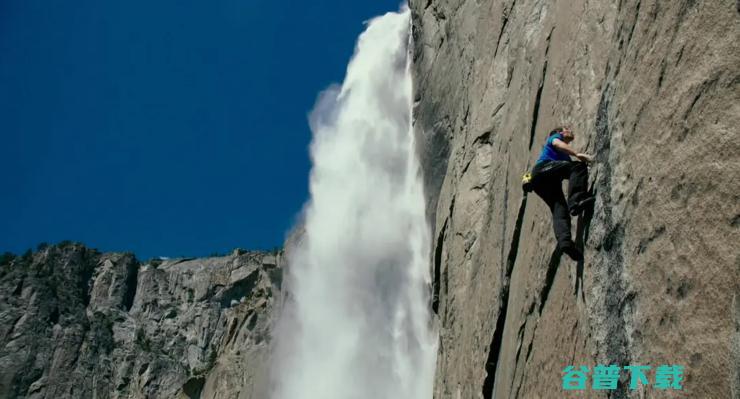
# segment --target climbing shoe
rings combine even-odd
[[[588,196],[577,201],[570,207],[570,212],[571,216],[576,216],[580,214],[585,208],[595,202],[595,196]]]
[[[563,253],[567,254],[572,260],[577,261],[582,261],[583,259],[583,255],[581,251],[572,243],[571,243],[564,245],[561,249]]]

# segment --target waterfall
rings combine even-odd
[[[429,300],[431,282],[429,268],[430,237],[425,215],[423,189],[411,126],[412,89],[408,55],[410,12],[405,8],[397,13],[389,13],[371,20],[359,38],[342,85],[329,88],[321,94],[309,118],[313,136],[310,148],[313,166],[310,177],[310,199],[304,209],[303,234],[289,254],[286,282],[289,295],[276,328],[272,370],[272,398],[280,399],[431,399],[437,347],[437,334],[432,327]]]

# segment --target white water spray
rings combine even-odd
[[[426,223],[423,190],[411,129],[411,82],[408,59],[410,12],[405,10],[373,19],[359,39],[343,85],[329,89],[322,94],[311,116],[311,125],[314,136],[311,148],[313,164],[310,181],[311,199],[305,210],[305,234],[290,255],[286,285],[290,293],[276,330],[277,343],[273,361],[273,399],[431,399],[436,352],[436,333],[431,326],[429,306],[429,231]]]

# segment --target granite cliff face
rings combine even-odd
[[[562,398],[561,371],[568,365],[592,367],[597,364],[684,365],[684,391],[630,390],[625,387],[626,371],[617,391],[579,391],[583,397],[665,397],[740,398],[740,257],[738,250],[740,219],[740,136],[740,5],[735,1],[666,1],[412,0],[414,49],[415,123],[433,229],[434,308],[441,328],[434,398]],[[596,155],[589,182],[597,198],[594,208],[573,221],[573,235],[585,248],[585,262],[577,263],[556,253],[549,211],[537,195],[523,195],[520,176],[533,165],[549,129],[568,123],[576,130],[575,147]]]
[[[269,332],[272,322],[272,310],[279,298],[282,279],[281,255],[237,250],[227,256],[198,259],[154,261],[142,265],[132,254],[100,253],[78,244],[69,243],[45,248],[36,253],[16,258],[0,265],[0,398],[265,398],[267,386]]]

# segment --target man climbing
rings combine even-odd
[[[583,259],[583,254],[575,245],[571,237],[570,226],[570,215],[575,216],[581,213],[585,207],[594,202],[595,198],[587,192],[588,173],[587,166],[592,160],[591,155],[576,152],[569,144],[574,140],[572,129],[565,127],[552,130],[532,171],[524,177],[524,191],[533,191],[544,200],[552,212],[553,226],[559,249],[574,260],[578,261]],[[569,180],[568,195],[567,203],[562,190],[562,182],[565,178]],[[579,161],[572,161],[570,156],[576,157]]]

